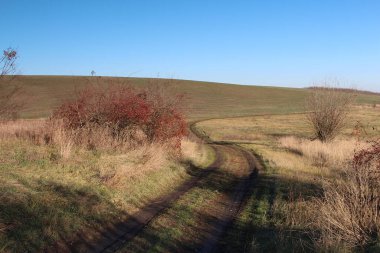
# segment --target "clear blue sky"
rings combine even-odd
[[[92,69],[99,75],[156,77],[154,76],[247,84],[303,87],[324,79],[337,78],[347,85],[380,92],[380,0],[356,0],[252,0],[248,1],[190,0],[78,1],[0,0],[0,23],[2,27],[0,38],[0,48],[15,47],[19,52],[19,70],[23,74],[89,75]]]

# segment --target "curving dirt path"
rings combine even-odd
[[[259,169],[259,164],[257,160],[251,153],[240,147],[232,145],[229,145],[229,148],[241,153],[246,160],[248,164],[250,172],[244,175],[237,181],[235,186],[231,192],[226,194],[227,196],[224,197],[222,208],[217,214],[217,219],[213,224],[209,224],[212,232],[204,239],[201,245],[199,252],[205,253],[208,252],[218,252],[220,247],[220,240],[232,224],[236,216],[239,212],[250,189],[254,183],[254,179],[257,177]]]
[[[200,122],[200,121],[193,123],[190,127],[193,134],[213,145],[217,144],[229,148],[224,150],[224,152],[231,153],[233,151],[240,154],[240,159],[245,160],[247,164],[245,165],[240,160],[240,168],[234,168],[234,174],[237,175],[241,174],[231,191],[224,194],[221,209],[216,214],[215,222],[209,225],[209,234],[203,239],[198,252],[206,253],[211,252],[218,252],[221,246],[220,241],[228,229],[232,224],[236,216],[239,212],[250,189],[253,185],[258,174],[259,170],[262,170],[261,165],[257,158],[249,151],[239,146],[229,143],[213,142],[206,134],[201,132],[196,128],[196,124]],[[244,174],[244,166],[247,166]]]
[[[235,217],[238,213],[251,186],[260,169],[260,164],[252,153],[238,146],[224,143],[215,143],[210,140],[203,134],[197,131],[195,127],[196,122],[189,126],[192,133],[206,142],[215,150],[215,160],[212,165],[205,169],[181,185],[170,194],[158,198],[124,221],[113,225],[105,229],[95,238],[89,238],[79,235],[77,241],[59,247],[59,252],[114,252],[121,248],[124,244],[130,241],[145,229],[152,221],[175,203],[180,198],[192,189],[196,187],[209,176],[212,180],[211,174],[222,169],[229,170],[234,177],[230,187],[211,205],[215,208],[209,210],[209,215],[213,217],[212,221],[203,222],[202,229],[205,233],[201,234],[196,247],[198,252],[216,252],[220,246],[219,241],[232,223]]]

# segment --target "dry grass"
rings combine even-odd
[[[7,226],[3,223],[2,223],[0,219],[0,233],[4,233],[7,228]]]
[[[0,140],[11,140],[16,139],[30,142],[37,145],[52,145],[57,147],[62,158],[68,159],[75,148],[108,152],[120,152],[118,153],[126,152],[138,147],[148,145],[145,136],[141,131],[134,129],[128,129],[115,134],[112,127],[103,127],[95,126],[74,130],[65,129],[61,122],[42,119],[38,119],[36,120],[20,120],[0,122]]]
[[[307,228],[313,231],[320,231],[319,235],[308,233],[315,241],[316,248],[323,250],[339,250],[343,248],[348,251],[363,247],[367,248],[378,240],[378,231],[380,231],[380,218],[379,199],[380,195],[379,174],[375,167],[379,164],[355,164],[352,159],[359,151],[369,149],[370,143],[353,139],[338,139],[327,143],[317,140],[313,141],[290,136],[279,139],[280,145],[294,155],[301,158],[300,168],[296,169],[299,174],[305,168],[315,166],[321,168],[329,173],[322,173],[318,180],[323,189],[323,196],[307,201],[300,197],[296,200],[290,195],[287,203],[279,211],[287,214],[285,218],[285,225],[292,228],[299,227]],[[289,168],[295,165],[290,158],[280,166],[278,160],[273,154],[270,159],[277,162],[276,166]],[[337,173],[331,173],[335,169]]]
[[[0,140],[17,138],[31,141],[36,144],[40,144],[44,142],[43,138],[44,134],[44,127],[46,123],[46,119],[35,119],[33,120],[24,120],[6,121],[0,122]]]
[[[120,187],[125,187],[126,179],[133,179],[140,178],[140,179],[159,168],[167,166],[168,167],[179,159],[181,161],[185,163],[190,163],[196,166],[203,167],[207,166],[212,159],[210,159],[210,149],[200,142],[190,140],[187,138],[182,140],[181,145],[182,157],[177,157],[168,151],[172,146],[169,144],[148,143],[142,146],[136,147],[119,155],[105,155],[101,158],[102,168],[100,171],[101,178],[110,185]]]
[[[380,208],[380,143],[376,142],[372,145],[357,152],[351,162],[346,166],[341,174],[335,178],[324,182],[324,197],[315,201],[320,208],[320,214],[316,220],[316,226],[322,231],[321,242],[331,248],[335,248],[337,244],[343,244],[347,247],[352,248],[366,248],[378,242],[380,234]]]
[[[330,142],[322,142],[318,140],[311,140],[299,138],[292,136],[287,136],[279,139],[280,145],[290,151],[296,154],[307,158],[308,163],[320,167],[339,168],[352,158],[355,152],[356,151],[361,149],[369,145],[365,142],[359,141],[355,139],[340,139],[334,140]]]
[[[334,141],[327,143],[323,143],[317,140],[312,141],[313,133],[305,123],[305,115],[300,114],[271,116],[261,116],[210,120],[201,122],[197,126],[201,131],[205,131],[212,139],[219,141],[232,141],[248,149],[254,150],[262,159],[265,169],[260,175],[256,194],[252,194],[250,201],[251,205],[247,205],[238,219],[244,224],[250,224],[252,231],[242,245],[252,244],[251,238],[255,238],[254,244],[265,252],[273,252],[316,251],[341,252],[344,246],[346,252],[356,251],[352,247],[361,244],[353,237],[364,239],[370,244],[377,240],[373,238],[375,229],[371,229],[364,236],[357,225],[361,223],[368,228],[373,228],[377,221],[369,217],[377,217],[376,209],[364,203],[359,204],[357,186],[353,185],[352,179],[355,175],[347,174],[347,165],[356,151],[369,145],[367,141],[378,137],[380,133],[380,109],[369,106],[362,106],[353,108],[348,124]],[[350,210],[362,210],[357,213],[350,212]],[[233,240],[242,240],[238,235]],[[369,188],[363,188],[364,192],[369,192]]]
[[[105,153],[109,153],[109,158],[119,154],[117,159],[123,160],[123,157],[133,157],[134,163],[142,165],[145,167],[159,167],[167,161],[176,157],[176,152],[171,152],[173,146],[170,142],[164,143],[151,143],[147,141],[144,134],[137,129],[131,129],[115,134],[111,127],[88,127],[77,130],[66,130],[60,122],[42,119],[38,120],[21,120],[0,122],[0,141],[18,140],[30,142],[33,144],[53,146],[57,148],[59,153],[62,158],[67,159],[74,151],[79,149],[86,150],[93,150]],[[209,158],[207,154],[208,150],[201,142],[191,140],[187,138],[182,140],[181,145],[181,159],[186,162],[192,162],[198,164],[202,164]],[[126,167],[123,174],[133,175]],[[133,170],[140,172],[145,170],[135,169]]]
[[[58,125],[47,124],[46,120],[19,120],[0,123],[0,251],[20,252],[31,251],[39,252],[50,242],[59,240],[82,229],[97,230],[104,224],[117,221],[127,215],[138,211],[148,203],[159,196],[167,194],[190,177],[185,164],[181,160],[192,160],[191,154],[207,150],[191,142],[185,142],[184,150],[194,150],[184,153],[181,159],[174,157],[169,147],[165,144],[136,142],[136,134],[133,139],[113,137],[107,129],[85,129],[80,133],[66,131]],[[200,157],[211,157],[208,155],[200,155]]]
[[[197,166],[205,166],[209,161],[214,159],[210,159],[210,154],[214,153],[210,151],[210,147],[197,140],[192,140],[188,138],[186,138],[182,140],[181,145],[182,156],[182,160],[187,163],[191,163]]]
[[[64,159],[68,159],[70,157],[74,147],[75,136],[74,132],[68,131],[67,131],[62,127],[58,126],[57,128],[53,129],[50,130],[49,136],[51,136],[51,141],[55,144],[57,145],[59,152],[60,157]]]
[[[104,182],[105,182],[109,185],[116,187],[123,187],[128,186],[130,180],[141,178],[149,174],[150,172],[159,170],[159,168],[170,165],[170,157],[168,153],[162,145],[154,144],[148,144],[143,146],[129,150],[129,151],[119,155],[104,155],[99,162],[102,164],[100,171],[100,176]]]
[[[55,144],[65,149],[67,145],[71,146],[75,144],[76,147],[89,150],[117,153],[126,152],[138,147],[146,145],[149,143],[145,135],[141,130],[133,128],[124,129],[124,130],[115,132],[113,127],[109,126],[89,125],[85,127],[76,129],[69,129],[64,127],[61,121],[50,120],[46,122],[47,132],[46,134],[51,137],[50,141]]]

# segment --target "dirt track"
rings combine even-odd
[[[214,209],[210,211],[214,218],[212,222],[205,223],[205,229],[206,233],[201,235],[200,241],[197,244],[197,252],[218,252],[219,241],[232,223],[239,210],[243,203],[248,191],[257,175],[260,166],[255,157],[249,152],[238,146],[227,144],[215,144],[203,135],[196,131],[193,123],[191,127],[193,134],[205,140],[215,151],[216,158],[212,165],[205,169],[195,176],[181,185],[170,194],[158,198],[135,214],[124,221],[104,229],[97,238],[86,238],[85,236],[79,237],[76,242],[64,245],[59,247],[59,252],[114,252],[121,248],[124,244],[130,241],[136,236],[143,231],[146,226],[153,220],[174,204],[182,196],[198,185],[200,181],[210,177],[212,181],[212,174],[222,168],[231,167],[232,173],[236,174],[236,178],[232,183],[231,189],[225,192],[215,204]],[[231,166],[233,162],[236,166]]]
[[[204,238],[199,252],[218,252],[220,246],[219,241],[227,230],[234,220],[240,209],[249,190],[258,174],[258,163],[255,157],[249,152],[239,147],[235,146],[229,146],[229,148],[233,149],[241,153],[246,160],[248,164],[250,171],[248,175],[246,174],[239,179],[230,194],[225,194],[228,195],[223,204],[221,210],[217,213],[217,217],[216,222],[210,225],[212,233],[209,233],[208,237]]]

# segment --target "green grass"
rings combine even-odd
[[[180,80],[175,80],[169,83],[163,79],[155,79],[155,82],[166,86],[178,93],[185,93],[187,98],[185,105],[188,116],[192,119],[201,119],[219,117],[229,117],[259,114],[283,114],[302,111],[304,110],[303,104],[309,90],[303,89],[272,87],[235,85],[229,84],[194,81]],[[16,83],[24,88],[24,92],[27,96],[27,102],[26,107],[22,114],[23,117],[34,118],[49,116],[52,110],[64,100],[72,97],[76,89],[88,83],[89,77],[63,76],[20,76]],[[99,83],[119,81],[127,82],[140,87],[144,87],[153,81],[149,79],[139,78],[119,78],[101,77]],[[358,102],[367,104],[380,103],[380,96],[375,95],[361,94],[358,98]]]

